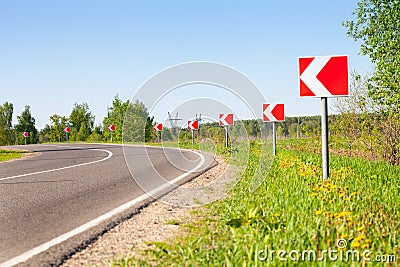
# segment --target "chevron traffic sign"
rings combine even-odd
[[[298,58],[299,74],[299,81],[300,97],[324,97],[347,96],[349,95],[348,84],[348,56],[316,56],[314,57],[302,57]]]
[[[70,133],[71,129],[70,127],[65,127],[63,131],[66,133]]]
[[[29,137],[29,132],[22,132],[22,136],[25,138]]]
[[[222,126],[229,126],[234,125],[234,123],[233,114],[229,113],[231,114],[219,114],[219,125]]]
[[[111,125],[109,125],[108,128],[109,131],[115,131],[116,130],[116,126],[113,124]]]
[[[188,121],[188,129],[191,130],[198,130],[199,126],[199,124],[197,120],[192,120],[194,121]]]
[[[157,123],[153,125],[155,126],[153,127],[155,131],[162,131],[163,129],[163,125],[161,123]]]
[[[268,122],[285,121],[284,108],[284,104],[263,104],[263,120],[264,122]]]

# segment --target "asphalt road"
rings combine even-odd
[[[0,266],[20,265],[52,265],[60,263],[64,254],[72,253],[76,246],[81,246],[87,239],[94,238],[122,216],[129,216],[141,205],[148,202],[149,197],[144,191],[158,194],[172,188],[167,181],[182,182],[196,176],[214,163],[213,157],[206,154],[202,155],[188,150],[166,149],[154,147],[87,144],[67,144],[65,145],[38,145],[22,147],[37,153],[34,157],[0,164]]]

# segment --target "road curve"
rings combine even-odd
[[[63,144],[61,145],[40,145],[24,146],[23,148],[38,153],[35,157],[0,164],[0,266],[26,265],[47,266],[60,264],[64,255],[71,253],[89,239],[94,238],[102,231],[125,216],[130,216],[142,205],[149,202],[148,192],[155,196],[173,188],[169,182],[181,183],[197,175],[215,163],[212,156],[191,151],[168,148],[98,144]]]

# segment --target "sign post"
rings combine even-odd
[[[66,142],[68,142],[68,134],[69,134],[71,129],[69,128],[71,127],[66,127],[65,126],[64,131],[66,134]]]
[[[198,120],[194,120],[192,121],[188,121],[188,130],[191,130],[192,134],[192,146],[194,146],[194,131],[197,130],[198,130],[199,126],[199,122]]]
[[[163,129],[163,125],[160,123],[156,123],[153,128],[157,133],[157,137],[158,135],[157,139],[158,143],[161,143],[161,132]]]
[[[219,125],[225,127],[225,147],[227,148],[229,145],[229,135],[228,130],[229,126],[235,125],[234,124],[234,118],[232,113],[228,113],[230,114],[219,114]]]
[[[22,132],[22,136],[24,137],[24,143],[26,146],[26,140],[28,136],[29,138],[29,132]]]
[[[285,121],[284,106],[284,104],[263,104],[263,121],[266,122],[272,122],[272,126],[273,144],[273,154],[276,155],[276,150],[277,152],[276,145],[276,138],[277,140],[276,131],[276,122],[278,121],[280,122]]]
[[[111,136],[111,144],[113,141],[113,131],[115,131],[116,127],[113,123],[112,125],[109,125],[108,128],[109,131]]]
[[[298,58],[299,70],[299,81],[300,97],[320,97],[322,110],[321,118],[322,154],[323,179],[325,180],[329,178],[329,143],[328,108],[327,99],[328,97],[349,96],[348,81],[348,56],[319,56],[317,57],[304,57]]]

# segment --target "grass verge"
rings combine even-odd
[[[254,174],[259,163],[259,156],[263,157],[260,143],[252,142],[250,149],[250,157],[242,178],[226,198],[194,211],[199,219],[183,226],[188,234],[170,243],[157,243],[156,248],[143,251],[143,256],[140,260],[125,257],[114,261],[113,266],[273,266],[287,265],[306,266],[339,266],[358,265],[362,262],[370,261],[376,264],[385,262],[389,266],[396,266],[399,262],[400,218],[400,168],[381,162],[372,162],[357,158],[331,156],[331,177],[329,181],[321,181],[321,161],[319,155],[281,148],[269,172],[256,172],[263,181],[256,191],[249,190]]]
[[[24,152],[15,151],[7,150],[0,149],[0,162],[9,160],[14,159],[21,158],[24,154]]]

